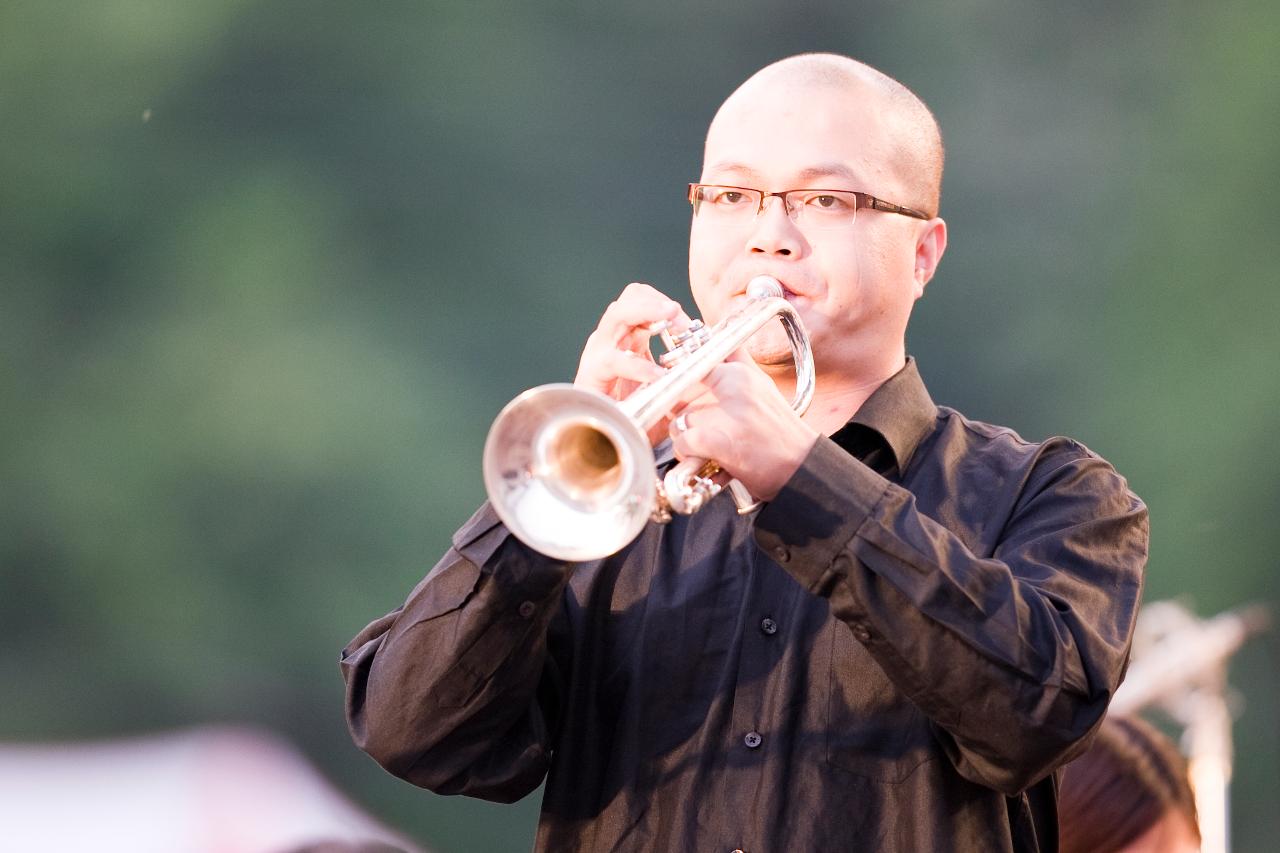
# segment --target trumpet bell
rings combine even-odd
[[[544,555],[568,561],[591,560],[616,552],[635,538],[648,520],[656,499],[653,454],[646,435],[615,402],[598,393],[561,383],[532,388],[512,400],[501,412],[489,432],[483,455],[484,484],[496,513],[516,537]]]

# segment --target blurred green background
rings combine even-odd
[[[722,98],[759,65],[798,51],[831,50],[863,58],[913,87],[937,112],[949,149],[943,203],[952,245],[916,316],[909,341],[936,400],[1034,437],[1070,433],[1113,461],[1153,510],[1148,599],[1182,596],[1203,616],[1246,602],[1278,600],[1280,347],[1275,188],[1280,185],[1280,9],[1270,0],[912,4],[823,0],[631,3],[545,2],[34,2],[0,1],[0,604],[0,741],[111,737],[209,721],[255,723],[286,735],[363,806],[441,851],[507,851],[529,846],[538,797],[510,808],[435,796],[390,778],[351,746],[343,722],[337,652],[364,623],[398,605],[482,497],[478,458],[494,413],[524,387],[571,378],[580,346],[606,303],[630,280],[650,281],[687,304],[685,183],[698,175],[704,127]],[[1237,851],[1269,851],[1280,834],[1280,657],[1274,635],[1253,642],[1234,658],[1230,680],[1240,695],[1233,823]]]

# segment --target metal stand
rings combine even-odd
[[[1134,640],[1133,660],[1127,677],[1110,704],[1111,714],[1133,714],[1146,707],[1158,707],[1183,728],[1181,749],[1188,758],[1202,840],[1202,853],[1229,853],[1229,788],[1232,766],[1232,718],[1226,674],[1228,660],[1250,635],[1260,632],[1269,624],[1266,609],[1258,605],[1230,611],[1202,621],[1180,604],[1167,600],[1142,607]]]

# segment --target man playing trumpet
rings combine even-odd
[[[1147,511],[1109,464],[1068,438],[1036,443],[933,404],[904,344],[907,321],[946,249],[947,225],[937,216],[943,157],[940,134],[929,110],[904,86],[851,58],[806,54],[768,65],[727,98],[709,128],[701,179],[691,187],[690,283],[700,313],[713,324],[742,304],[747,283],[761,274],[776,278],[806,326],[817,372],[814,400],[802,416],[792,410],[792,350],[776,323],[765,326],[740,355],[717,366],[651,434],[661,469],[678,456],[714,459],[764,506],[744,516],[723,498],[668,525],[648,524],[634,542],[604,559],[572,564],[543,556],[512,537],[486,504],[455,536],[452,547],[400,608],[364,629],[342,654],[349,724],[356,742],[393,773],[436,791],[511,802],[546,781],[537,850],[949,851],[1056,850],[1055,771],[1082,748],[1123,675],[1146,555]],[[632,284],[608,307],[584,349],[575,385],[619,399],[663,373],[647,352],[656,321],[688,322],[678,304],[649,286]]]

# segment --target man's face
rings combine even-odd
[[[909,311],[925,285],[916,273],[915,244],[921,220],[863,209],[852,224],[836,230],[816,230],[788,218],[780,198],[770,198],[758,218],[732,224],[695,216],[691,228],[689,272],[693,296],[704,319],[712,324],[743,303],[746,284],[756,275],[767,274],[779,279],[807,325],[819,372],[855,373],[885,359],[886,349],[901,351]],[[779,191],[800,188],[859,190],[899,204],[912,204],[896,171],[890,135],[880,119],[888,109],[874,92],[821,87],[801,89],[789,84],[767,83],[737,93],[716,118],[708,134],[701,182]],[[778,323],[772,323],[750,343],[751,354],[762,364],[787,362],[790,352]]]

